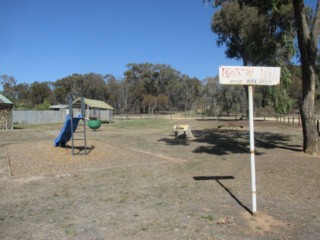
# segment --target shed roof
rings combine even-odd
[[[67,109],[68,107],[68,105],[58,104],[60,105],[51,105],[50,108],[53,109]]]
[[[103,101],[99,100],[95,100],[86,98],[84,98],[84,102],[86,106],[90,106],[88,107],[95,109],[100,109],[113,110],[114,108],[108,104]],[[81,98],[78,98],[74,100],[72,104],[73,104],[74,107],[79,107],[80,109],[81,102]]]
[[[7,98],[0,93],[0,104],[14,105],[13,104],[8,98]]]

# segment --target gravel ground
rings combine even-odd
[[[320,239],[320,187],[320,159],[302,154],[301,149],[301,130],[290,126],[264,122],[256,122],[256,163],[258,212],[256,216],[251,216],[250,170],[247,129],[216,128],[225,123],[209,121],[190,121],[195,139],[191,141],[175,140],[171,131],[172,126],[181,122],[168,121],[163,124],[144,128],[122,128],[116,123],[112,125],[104,124],[99,131],[88,132],[88,145],[94,147],[87,156],[71,156],[71,149],[53,148],[53,140],[59,132],[59,126],[42,126],[35,129],[24,129],[0,133],[0,239],[227,239]]]

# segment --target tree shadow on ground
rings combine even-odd
[[[243,208],[252,215],[253,215],[253,212],[238,199],[221,181],[222,180],[231,180],[235,179],[234,176],[194,176],[193,179],[197,181],[204,181],[213,180],[217,182],[234,200]]]
[[[193,142],[205,143],[207,146],[200,146],[196,148],[193,152],[198,153],[207,153],[211,154],[222,155],[234,153],[249,153],[250,151],[249,132],[245,131],[232,130],[228,129],[223,129],[218,131],[213,129],[207,129],[203,130],[197,130],[193,132],[196,138]],[[295,145],[290,143],[292,136],[286,134],[265,132],[255,132],[255,139],[256,155],[263,154],[263,149],[271,149],[280,148],[289,150],[294,151],[302,151],[301,145]]]
[[[169,138],[162,138],[157,141],[159,141],[166,142],[167,145],[183,145],[187,146],[191,144],[190,143],[185,134],[179,135],[177,139],[175,136],[175,134],[171,134]]]
[[[248,153],[250,149],[249,150],[248,138],[247,133],[242,131],[237,131],[226,129],[221,130],[211,129],[206,129],[202,130],[194,130],[193,133],[196,138],[192,141],[203,144],[204,145],[198,147],[192,151],[195,153],[205,153],[217,155],[224,155],[234,153]]]
[[[182,140],[173,138],[163,138],[158,141],[165,141],[169,145],[189,145],[193,142],[202,144],[193,150],[194,153],[204,153],[218,155],[223,155],[239,153],[250,153],[249,133],[250,132],[236,129],[205,129],[201,130],[192,130],[195,139],[190,140],[186,139]],[[263,149],[272,149],[279,148],[298,152],[302,151],[301,145],[297,145],[291,144],[292,136],[287,134],[264,132],[255,132],[255,154],[258,155],[264,154]]]

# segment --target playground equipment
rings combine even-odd
[[[69,94],[68,102],[69,104],[69,114],[66,119],[65,123],[59,135],[55,140],[54,144],[57,148],[57,146],[66,147],[66,143],[71,139],[72,147],[72,155],[75,155],[74,150],[75,146],[74,142],[78,140],[83,141],[83,143],[84,153],[87,154],[86,130],[85,108],[84,100],[82,96],[81,99],[81,114],[78,115],[78,117],[73,117],[73,97],[77,95],[78,94]],[[83,131],[76,131],[80,121],[82,121]],[[77,133],[77,136],[74,134]]]
[[[71,115],[67,115],[64,125],[58,137],[55,139],[54,144],[57,148],[57,146],[66,147],[66,143],[70,141],[72,136],[71,131],[71,121],[73,122],[73,126],[72,131],[75,132],[77,128],[79,122],[82,118],[81,114],[76,118],[71,119]]]
[[[191,131],[191,126],[189,125],[174,125],[173,129],[175,134],[175,138],[178,139],[180,135],[180,139],[182,137],[188,139],[193,139],[194,137]]]
[[[95,130],[99,128],[100,128],[101,124],[101,121],[96,118],[89,118],[88,123],[88,127],[91,129]]]

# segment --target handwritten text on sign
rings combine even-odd
[[[275,85],[279,84],[280,80],[280,75],[281,67],[254,67],[232,66],[220,66],[219,69],[219,80],[220,84],[239,85]]]

